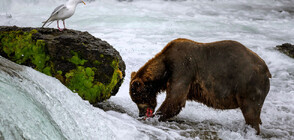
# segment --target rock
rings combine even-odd
[[[293,58],[294,58],[294,45],[288,44],[290,43],[286,43],[281,45],[276,46],[278,50]]]
[[[46,74],[54,77],[58,79],[66,86],[74,92],[78,93],[83,99],[88,100],[92,105],[110,98],[110,96],[116,95],[120,86],[122,83],[125,76],[125,64],[120,55],[113,47],[106,42],[91,35],[87,32],[83,32],[72,30],[65,30],[62,32],[56,29],[46,28],[27,28],[0,26],[0,55],[9,59],[19,64],[26,65]]]

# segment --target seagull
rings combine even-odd
[[[63,4],[55,8],[51,15],[46,21],[42,22],[43,23],[44,23],[42,27],[42,28],[49,22],[51,22],[47,25],[49,26],[53,21],[57,21],[57,26],[60,31],[64,30],[60,28],[59,25],[59,20],[61,20],[63,21],[64,29],[66,29],[65,24],[65,19],[69,18],[70,17],[74,14],[77,4],[82,3],[87,4],[82,0],[70,0],[65,3],[67,4]]]

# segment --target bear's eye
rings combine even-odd
[[[139,81],[135,81],[133,84],[134,86],[139,87],[140,86],[140,82]]]
[[[131,90],[136,90],[136,88],[140,87],[140,82],[136,81],[134,82],[133,82],[131,86]]]
[[[131,90],[132,94],[135,95],[136,93],[136,87],[132,85]]]

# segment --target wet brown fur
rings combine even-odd
[[[259,124],[261,124],[260,115],[262,106],[270,87],[269,79],[271,75],[264,61],[255,53],[238,42],[229,40],[207,43],[200,43],[190,40],[181,38],[169,42],[163,50],[150,60],[136,72],[132,73],[130,85],[130,95],[132,99],[138,106],[140,116],[144,115],[147,108],[155,109],[156,105],[156,95],[162,91],[166,91],[166,99],[155,114],[160,115],[160,120],[166,120],[178,114],[185,105],[186,100],[191,100],[196,101],[217,109],[229,109],[240,108],[244,116],[246,123],[252,126],[259,133]]]

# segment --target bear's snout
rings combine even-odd
[[[153,109],[147,104],[137,104],[139,111],[139,117],[147,116],[146,115],[146,113],[149,113],[147,111],[151,112],[149,111],[152,111],[153,113],[154,109]]]
[[[139,112],[139,117],[141,117],[145,116],[145,113],[143,112]]]

